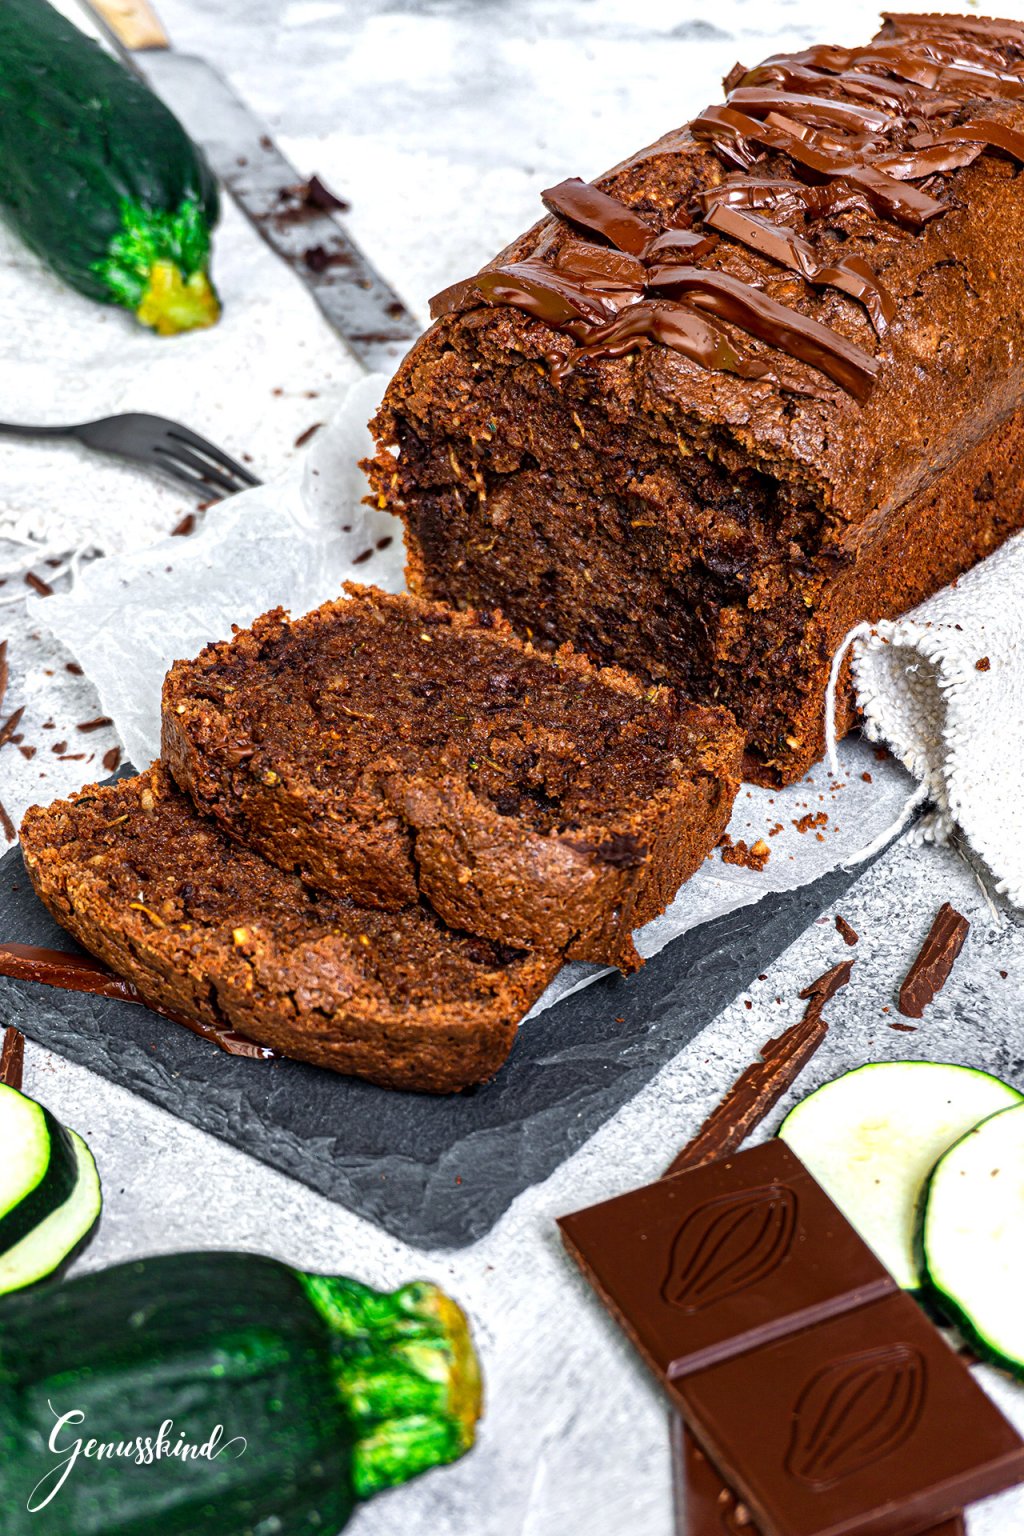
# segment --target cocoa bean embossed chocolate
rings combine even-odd
[[[920,1351],[899,1343],[864,1350],[831,1363],[814,1374],[798,1398],[793,1419],[792,1438],[785,1465],[790,1474],[815,1489],[824,1489],[872,1464],[877,1459],[894,1453],[915,1433],[924,1408],[927,1366]]]
[[[688,1315],[761,1283],[790,1256],[797,1222],[797,1195],[791,1187],[775,1184],[722,1197],[697,1209],[684,1223],[673,1245],[669,1271],[661,1291],[665,1301]]]

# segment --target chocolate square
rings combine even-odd
[[[654,1370],[674,1379],[895,1291],[895,1282],[787,1146],[778,1140],[677,1175],[560,1219],[563,1239],[595,1288]]]
[[[712,1463],[699,1447],[680,1416],[674,1412],[670,1429],[675,1497],[675,1528],[678,1536],[762,1536],[748,1510],[730,1490]],[[963,1517],[961,1513],[928,1527],[920,1536],[966,1536]]]
[[[670,1393],[709,1458],[722,1469],[764,1536],[913,1536],[955,1516],[965,1505],[1010,1487],[1024,1478],[1024,1443],[912,1300],[901,1292],[671,1383]]]

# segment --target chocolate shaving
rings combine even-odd
[[[44,580],[33,572],[29,572],[24,575],[24,582],[34,590],[38,595],[43,596],[53,595],[54,588]]]
[[[856,931],[845,918],[837,914],[835,918],[835,926],[837,931],[848,946],[852,946],[858,943],[859,936]]]
[[[21,706],[10,715],[0,728],[0,748],[7,744],[12,738],[17,729],[25,710],[25,706]]]
[[[6,809],[2,801],[0,801],[0,828],[3,832],[7,842],[12,842],[16,840],[17,836],[17,830],[14,823]]]
[[[970,928],[969,921],[946,902],[940,909],[918,955],[911,966],[899,991],[898,1006],[900,1013],[909,1018],[922,1018],[925,1007],[932,1002],[944,985],[962,948]]]
[[[113,773],[120,764],[121,750],[116,746],[109,749],[104,755],[102,759],[102,764],[108,773]]]
[[[111,717],[101,716],[77,724],[76,728],[79,732],[88,733],[113,725]]]
[[[278,1054],[270,1048],[257,1044],[232,1029],[207,1023],[167,1008],[145,997],[133,983],[118,976],[92,957],[20,943],[0,943],[0,975],[14,979],[46,984],[60,989],[90,994],[141,1005],[215,1043],[228,1054],[262,1060],[272,1059]]]
[[[0,1051],[0,1083],[19,1091],[22,1090],[25,1038],[21,1031],[13,1026],[9,1026],[5,1029],[2,1051]]]
[[[691,1141],[680,1152],[665,1171],[666,1177],[736,1152],[750,1133],[761,1123],[794,1081],[824,1040],[829,1025],[821,1017],[822,1008],[849,979],[853,962],[848,960],[835,967],[799,994],[802,999],[809,999],[803,1019],[763,1046],[760,1059],[745,1069]]]
[[[542,192],[542,201],[551,212],[601,235],[619,250],[638,257],[642,256],[655,232],[647,222],[621,202],[578,178],[570,178]]]
[[[0,706],[3,702],[9,679],[9,667],[7,658],[8,642],[5,640],[0,643]]]

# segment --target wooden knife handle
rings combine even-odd
[[[168,48],[170,44],[168,37],[148,0],[89,0],[94,8],[102,17],[124,47],[131,51]]]

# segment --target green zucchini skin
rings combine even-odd
[[[480,1403],[476,1361],[460,1309],[433,1286],[411,1285],[388,1295],[341,1277],[307,1276],[271,1259],[240,1253],[194,1253],[148,1259],[0,1300],[0,1529],[4,1536],[319,1536],[335,1536],[359,1500],[462,1453],[471,1443]],[[78,1456],[58,1492],[41,1508],[77,1438],[109,1444],[154,1440],[167,1420],[166,1442],[203,1446],[221,1425],[220,1454],[211,1459],[166,1456],[139,1465],[127,1457]],[[58,1416],[75,1410],[85,1418],[60,1430],[55,1453],[48,1447]]]
[[[144,83],[43,0],[4,0],[0,7],[0,213],[37,255],[67,283],[92,300],[126,306],[163,333],[213,321],[219,311],[207,278],[211,233],[219,212],[217,185],[206,161],[173,115]],[[153,296],[153,281],[176,288],[178,306]]]
[[[22,1198],[0,1217],[0,1254],[18,1243],[70,1197],[78,1178],[76,1153],[69,1134],[49,1111],[7,1085],[0,1085],[0,1153],[8,1167],[16,1167],[20,1149],[3,1138],[10,1117],[4,1112],[11,1103],[19,1120],[27,1106],[31,1106],[31,1112],[41,1123],[42,1139],[47,1148],[44,1165],[26,1172],[29,1180]]]
[[[353,1433],[334,1387],[329,1328],[307,1300],[299,1276],[282,1264],[239,1254],[191,1254],[140,1262],[11,1298],[0,1306],[0,1503],[4,1536],[155,1536],[258,1536],[277,1530],[284,1536],[331,1536],[344,1525],[356,1502],[352,1476]],[[183,1462],[174,1456],[138,1466],[130,1459],[79,1459],[50,1503],[33,1513],[26,1510],[34,1489],[61,1462],[47,1447],[56,1420],[50,1402],[59,1415],[79,1409],[85,1420],[62,1431],[58,1443],[66,1451],[79,1436],[109,1442],[155,1439],[164,1421],[174,1421],[169,1438],[203,1445],[221,1424],[225,1443],[244,1436],[245,1451]]]

